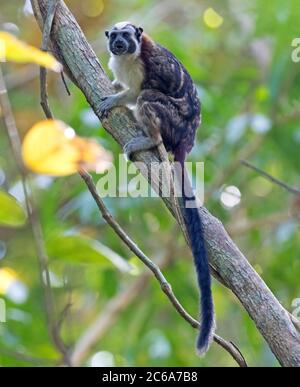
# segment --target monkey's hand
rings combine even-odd
[[[117,106],[120,106],[118,95],[119,94],[114,94],[116,95],[109,95],[105,97],[101,98],[101,101],[99,106],[100,112],[102,117],[106,117],[108,112],[113,108]]]
[[[141,136],[134,138],[124,145],[124,152],[129,160],[133,162],[134,155],[135,153],[145,151],[152,149],[156,147],[162,143],[162,141],[157,141],[149,137]]]
[[[136,102],[137,96],[135,92],[128,89],[120,92],[116,94],[107,96],[102,98],[99,107],[102,117],[104,117],[107,115],[108,111],[115,107],[120,106],[124,106],[130,104],[135,104]]]

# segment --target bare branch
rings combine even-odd
[[[228,165],[224,166],[224,168],[219,171],[215,177],[211,187],[210,186],[207,195],[209,198],[215,191],[220,189],[225,182],[239,169],[240,163],[240,159],[248,158],[257,151],[257,150],[261,145],[263,141],[263,136],[256,135],[254,139],[241,148],[238,153]]]
[[[58,3],[57,0],[49,0],[49,3],[47,12],[47,16],[44,24],[43,31],[43,35],[41,49],[44,51],[48,51],[48,46],[54,17],[56,9]],[[47,87],[47,69],[43,67],[40,67],[40,91],[41,105],[44,111],[47,118],[52,120],[53,116],[49,106],[48,100]]]
[[[72,355],[72,364],[75,366],[80,366],[87,355],[92,346],[101,340],[116,320],[118,316],[135,298],[139,296],[151,279],[151,275],[149,272],[145,272],[132,284],[129,287],[118,294],[111,300],[107,304],[99,314],[94,321],[82,335],[77,342]],[[239,350],[234,344],[227,341],[216,335],[214,341],[226,350],[230,354],[240,367],[247,367],[247,364]],[[172,251],[170,251],[161,263],[161,267],[164,268],[168,267],[172,257]],[[188,321],[193,328],[199,329],[199,323],[185,312],[188,317]]]
[[[253,170],[258,173],[266,179],[279,186],[283,188],[287,191],[299,197],[300,197],[300,190],[297,189],[288,185],[284,182],[272,176],[266,172],[250,163],[248,161],[242,160],[241,159],[241,164],[247,167],[248,168]]]
[[[82,178],[85,182],[96,203],[101,214],[108,224],[126,245],[152,272],[160,284],[161,288],[177,311],[193,328],[200,329],[200,325],[198,321],[191,317],[182,306],[172,290],[171,286],[166,279],[158,266],[150,259],[144,253],[115,220],[112,216],[101,198],[98,194],[96,188],[90,175],[86,172],[82,170],[80,174]],[[214,337],[215,342],[221,345],[224,349],[228,351],[241,367],[247,366],[245,360],[240,351],[237,351],[237,347],[218,336]]]

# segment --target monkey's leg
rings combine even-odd
[[[166,157],[168,162],[164,163],[165,168],[164,172],[166,177],[169,176],[170,180],[170,194],[174,201],[174,206],[173,206],[176,217],[180,225],[184,228],[184,224],[183,219],[181,213],[179,209],[178,197],[176,195],[174,180],[174,174],[173,169],[170,165],[168,160],[168,156],[164,146],[162,142],[159,144],[149,137],[140,136],[135,138],[134,138],[127,143],[123,148],[125,153],[130,161],[133,161],[134,154],[138,152],[150,150],[158,146],[158,150],[163,163]],[[163,157],[161,156],[160,149],[163,153]]]
[[[168,126],[168,120],[166,114],[168,107],[168,97],[161,93],[157,91],[149,90],[144,90],[140,95],[137,100],[136,113],[136,117],[138,121],[143,125],[144,130],[153,140],[157,145],[161,161],[161,162],[168,161],[168,155],[165,148],[162,138],[162,133],[166,126]],[[164,128],[161,127],[164,125]]]
[[[172,110],[172,106],[169,97],[155,90],[144,90],[138,98],[135,114],[137,119],[142,125],[145,132],[150,136],[146,139],[152,139],[152,143],[156,145],[162,163],[163,171],[165,177],[164,182],[168,184],[167,189],[172,199],[173,197],[174,211],[179,222],[181,222],[180,214],[178,208],[179,208],[178,199],[176,196],[172,170],[169,161],[168,154],[162,139],[162,132],[167,136],[163,137],[168,140],[171,134],[170,127],[170,119],[169,115]]]

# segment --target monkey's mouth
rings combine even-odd
[[[111,49],[112,53],[115,55],[121,55],[126,54],[127,50],[127,46],[125,44],[121,43],[116,43],[116,45],[115,43]]]
[[[112,52],[114,55],[122,55],[126,54],[127,51],[126,48],[124,49],[113,49]]]

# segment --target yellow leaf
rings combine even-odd
[[[6,32],[0,30],[0,62],[10,61],[22,63],[27,63],[31,62],[50,69],[57,72],[62,72],[62,65],[50,54],[42,51],[19,40],[14,36]]]
[[[110,153],[105,150],[99,145],[93,141],[77,137],[74,130],[61,121],[55,120],[45,120],[36,124],[26,135],[22,145],[23,158],[25,165],[34,172],[44,174],[55,176],[65,176],[73,174],[83,167],[86,169],[101,172],[109,168],[112,160]]]
[[[213,8],[208,8],[204,13],[203,18],[206,25],[211,28],[216,29],[214,28],[219,28],[223,23],[223,17],[218,14]]]

